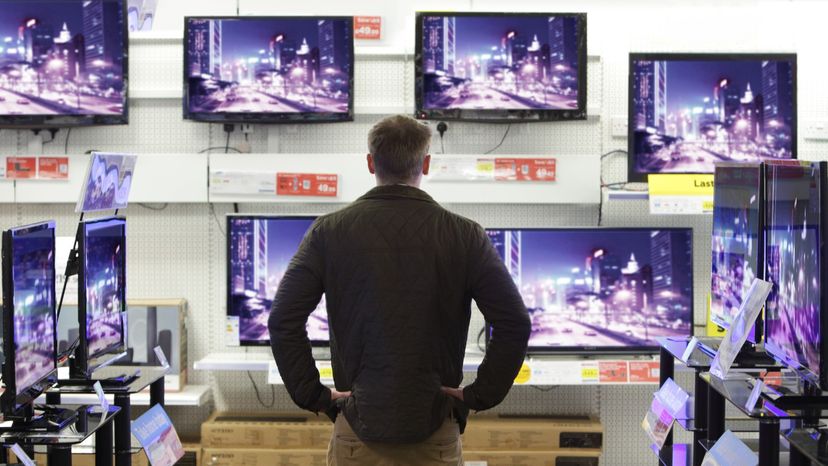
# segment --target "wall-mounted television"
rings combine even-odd
[[[185,17],[184,78],[184,118],[198,121],[236,123],[303,123],[353,121],[354,66],[353,17],[324,16],[314,17],[237,17]]]
[[[716,162],[760,162],[764,160],[794,159],[797,153],[797,62],[795,54],[712,54],[634,53],[629,56],[628,121],[628,178],[630,182],[646,181],[649,174],[676,173],[713,173]]]
[[[530,353],[562,352],[567,353],[653,353],[659,349],[656,337],[686,337],[693,333],[693,280],[692,229],[674,228],[584,228],[556,229],[487,229],[489,237],[505,264],[523,298],[532,322],[529,344]]]
[[[804,379],[824,390],[828,388],[828,342],[824,337],[828,332],[828,320],[825,313],[828,306],[823,280],[826,276],[825,243],[826,211],[824,204],[828,187],[828,163],[802,162],[796,165],[769,163],[765,165],[763,179],[767,196],[764,233],[765,239],[765,279],[773,284],[765,309],[765,350],[787,366],[799,372]]]
[[[421,119],[498,121],[505,122],[571,120],[586,119],[587,85],[587,32],[586,13],[476,13],[418,12],[416,16],[415,80],[416,116]]]
[[[728,329],[738,313],[754,279],[764,277],[763,262],[764,249],[763,245],[764,239],[762,228],[764,216],[764,185],[761,174],[761,165],[753,163],[722,163],[715,166],[711,285],[710,304],[710,320],[724,329]],[[748,342],[757,343],[761,340],[762,322],[760,317],[752,332],[748,336]]]
[[[316,217],[303,216],[228,215],[227,220],[227,252],[228,262],[227,285],[227,318],[238,322],[239,334],[239,343],[243,346],[269,345],[268,319],[270,314],[272,303],[283,275],[306,233]],[[326,346],[329,341],[329,328],[324,294],[316,309],[310,314],[306,327],[310,342],[316,346]]]
[[[0,0],[0,27],[2,38],[0,45],[0,127],[31,128],[53,128],[92,125],[126,124],[128,120],[127,77],[128,71],[126,0]]]

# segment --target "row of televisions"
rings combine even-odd
[[[630,54],[629,77],[629,181],[644,181],[649,173],[712,173],[715,161],[755,161],[796,158],[796,54],[688,54]],[[450,13],[421,12],[416,14],[415,81],[416,116],[423,119],[520,122],[586,119],[587,113],[587,20],[583,13]],[[354,42],[352,17],[273,17],[186,17],[184,27],[184,118],[199,121],[233,123],[310,123],[354,120]],[[0,126],[34,128],[128,123],[128,44],[125,0],[1,0],[0,49]]]
[[[629,354],[654,353],[659,349],[657,338],[689,338],[693,333],[693,230],[688,228],[556,228],[534,229],[495,228],[486,230],[523,297],[533,324],[528,348],[532,354],[568,353],[573,354],[596,353]],[[822,207],[828,171],[824,163],[790,161],[759,164],[720,164],[716,169],[715,208],[712,241],[712,272],[710,276],[711,318],[718,325],[729,328],[754,278],[762,278],[774,283],[763,320],[749,337],[754,344],[764,340],[766,350],[789,366],[801,369],[810,377],[823,381],[826,377],[827,350],[820,336],[828,319],[828,292],[822,292],[826,212]],[[237,320],[241,345],[268,345],[267,319],[278,284],[314,216],[230,215],[227,219],[228,243],[227,318]],[[330,337],[324,297],[307,322],[308,337],[315,346],[327,345]]]

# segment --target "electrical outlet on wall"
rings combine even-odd
[[[803,138],[811,140],[828,140],[828,121],[824,120],[812,120],[805,123],[803,133]]]
[[[611,136],[615,138],[626,138],[628,135],[628,118],[625,116],[615,116],[611,118]]]

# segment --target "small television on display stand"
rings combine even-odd
[[[659,349],[658,337],[689,337],[693,332],[693,301],[692,230],[679,228],[583,228],[555,229],[487,229],[489,237],[505,264],[523,298],[532,322],[529,346],[529,353],[624,353],[628,354],[655,353]]]
[[[798,372],[811,386],[824,390],[828,389],[828,341],[824,337],[828,332],[826,314],[828,307],[824,285],[826,275],[825,244],[826,212],[824,206],[828,184],[828,165],[824,162],[801,162],[797,164],[767,163],[763,165],[763,179],[767,196],[764,228],[765,244],[765,279],[773,285],[765,310],[765,350],[785,365]]]
[[[671,53],[632,53],[629,58],[628,145],[628,181],[645,183],[649,174],[682,173],[713,173],[716,162],[759,162],[767,160],[796,159],[797,152],[797,56],[793,54],[693,54]]]
[[[184,117],[191,120],[224,123],[312,123],[353,121],[354,63],[353,18],[336,16],[300,17],[234,17],[185,17],[184,102]]]
[[[239,329],[239,343],[243,346],[254,346],[269,345],[268,319],[273,299],[276,294],[280,281],[306,233],[316,218],[312,216],[227,215],[227,255],[228,259],[227,282],[227,314],[230,325]],[[329,342],[329,331],[324,294],[320,303],[310,315],[306,326],[310,342],[315,346],[327,346]]]
[[[115,125],[128,123],[128,48],[126,10],[127,0],[0,0],[0,28],[5,38],[0,49],[0,128],[54,128],[95,125]]]
[[[421,119],[502,122],[531,122],[587,119],[587,15],[583,13],[478,13],[418,12],[416,16],[415,75],[416,117]]]
[[[58,430],[67,419],[60,421],[34,416],[33,404],[37,397],[57,382],[57,359],[55,269],[55,223],[50,221],[4,231],[2,239],[3,319],[3,348],[5,355],[3,370],[3,381],[5,389],[0,398],[4,420],[20,422],[19,426],[52,430]]]
[[[115,217],[85,221],[80,223],[79,247],[79,288],[78,307],[79,343],[70,367],[72,379],[89,380],[94,371],[117,361],[126,355],[123,315],[126,309],[126,219]]]
[[[710,318],[713,323],[727,330],[736,316],[754,279],[764,277],[764,237],[762,228],[764,216],[764,185],[762,181],[761,164],[751,163],[720,163],[715,166],[711,285],[710,304]],[[754,344],[761,342],[763,324],[760,316],[747,341]]]

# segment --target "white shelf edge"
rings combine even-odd
[[[183,41],[183,32],[177,31],[144,31],[140,32],[129,32],[129,38],[130,42],[174,41]]]
[[[209,385],[186,385],[181,391],[177,392],[169,391],[165,393],[165,406],[190,407],[197,407],[202,406],[208,402],[212,396],[212,391]],[[93,404],[97,403],[97,395],[93,394],[83,394],[61,393],[61,404]],[[149,406],[150,397],[147,390],[142,392],[130,395],[131,406]],[[41,403],[45,402],[45,395],[42,395],[37,401]],[[113,404],[113,395],[107,395],[108,400]]]
[[[129,99],[183,99],[183,93],[182,89],[129,89]]]

